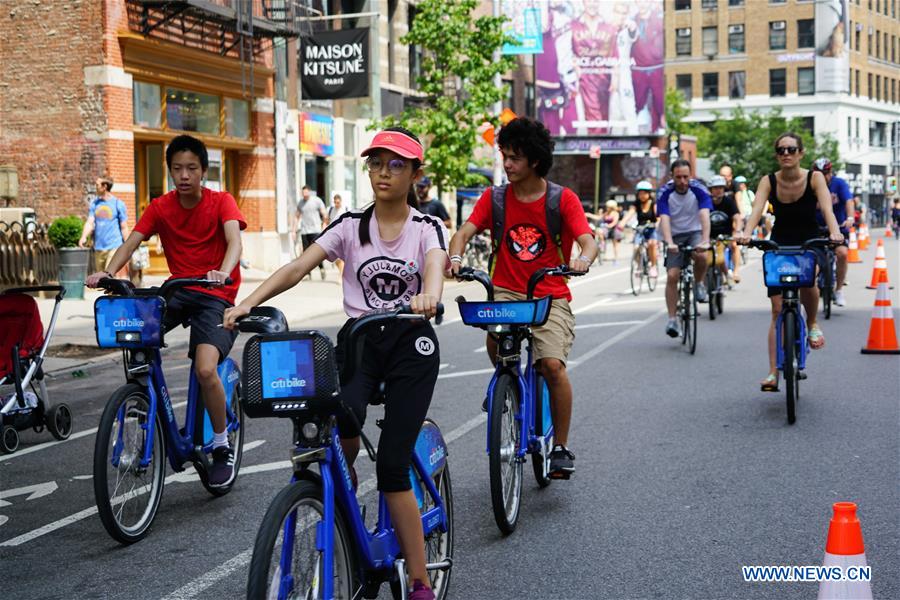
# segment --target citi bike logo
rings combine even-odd
[[[132,327],[143,328],[145,324],[144,320],[137,318],[121,317],[113,322],[113,327]]]
[[[512,310],[506,307],[494,308],[487,307],[477,311],[477,316],[480,318],[503,319],[510,318],[516,318],[517,314],[515,310]]]
[[[270,385],[273,389],[278,389],[293,388],[297,387],[302,388],[306,387],[306,380],[295,377],[287,378],[279,377],[273,381]]]
[[[798,264],[790,263],[781,263],[776,271],[780,274],[795,275],[800,275],[803,271],[802,266]]]
[[[432,451],[429,456],[429,463],[432,467],[445,457],[446,453],[445,449],[443,447],[439,446]]]

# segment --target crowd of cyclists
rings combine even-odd
[[[197,288],[178,292],[167,313],[166,328],[191,321],[190,351],[216,435],[210,485],[227,485],[233,480],[233,456],[224,429],[224,394],[215,370],[234,344],[236,321],[255,307],[295,286],[324,260],[342,260],[343,307],[348,318],[337,339],[340,358],[347,329],[364,313],[403,304],[429,318],[435,315],[445,281],[459,272],[468,241],[483,231],[492,236],[490,272],[498,300],[524,299],[530,276],[541,268],[563,265],[585,273],[598,258],[597,234],[611,240],[614,264],[627,227],[640,228],[634,244],[646,244],[654,278],[661,255],[666,273],[667,336],[679,337],[681,324],[675,317],[677,281],[687,260],[693,260],[698,301],[709,301],[703,275],[710,266],[707,251],[717,235],[730,246],[731,268],[722,272],[730,286],[741,282],[739,246],[755,236],[768,236],[780,244],[797,244],[819,236],[822,226],[835,244],[842,244],[853,221],[853,205],[846,182],[835,175],[828,159],[818,159],[810,171],[799,167],[805,150],[800,135],[785,132],[773,143],[780,170],[761,178],[754,188],[726,164],[705,183],[691,176],[691,163],[679,158],[670,165],[671,179],[656,190],[645,180],[637,184],[636,201],[623,212],[612,199],[598,215],[586,214],[575,191],[548,183],[554,146],[548,131],[539,121],[519,117],[503,127],[497,139],[509,185],[484,191],[467,221],[450,237],[443,218],[422,212],[416,184],[423,181],[424,149],[416,135],[400,126],[379,131],[363,154],[375,201],[364,210],[341,213],[295,260],[280,268],[239,304],[234,305],[240,278],[240,231],[247,226],[232,195],[201,186],[209,163],[204,143],[187,135],[176,137],[167,148],[166,161],[177,188],[150,203],[125,242],[107,262],[107,270],[88,277],[92,287],[124,266],[141,241],[157,233],[162,240],[173,277],[205,276],[224,284],[214,289]],[[384,492],[408,568],[411,599],[433,599],[426,570],[421,520],[408,475],[412,448],[429,408],[440,364],[439,339],[429,321],[398,321],[367,337],[363,363],[350,382],[342,382],[342,402],[353,413],[340,421],[341,445],[351,467],[360,449],[359,428],[380,382],[385,382],[385,410],[376,468],[378,489]],[[571,309],[572,292],[564,278],[547,278],[538,285],[535,297],[553,296],[548,323],[533,330],[535,360],[549,387],[555,439],[549,471],[570,476],[575,470],[575,456],[568,444],[574,392],[565,368],[575,335],[575,317]],[[781,304],[780,289],[768,288],[773,317],[769,331],[769,371],[761,383],[762,390],[778,391],[778,372],[775,368],[774,325]],[[818,291],[812,286],[800,294],[808,315],[810,347],[821,348],[826,340],[817,320]],[[846,276],[846,249],[838,245],[837,306],[846,304],[841,290]],[[496,341],[487,335],[488,356],[495,361]],[[680,245],[694,248],[691,256],[679,251]],[[595,235],[588,219],[602,224]],[[900,220],[900,206],[895,205],[895,220]]]

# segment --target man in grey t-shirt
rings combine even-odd
[[[313,194],[308,186],[304,185],[301,191],[302,197],[297,205],[292,230],[296,232],[296,236],[302,243],[303,250],[309,247],[323,231],[323,227],[328,225],[328,218],[325,205],[321,198]],[[324,262],[319,264],[321,279],[325,279]]]
[[[677,287],[682,267],[686,266],[685,257],[677,247],[682,244],[694,247],[693,259],[697,301],[705,302],[709,299],[703,282],[707,267],[705,250],[709,247],[710,225],[709,214],[713,206],[709,193],[703,184],[690,178],[691,167],[689,161],[678,159],[672,163],[670,170],[673,179],[660,189],[657,199],[657,209],[662,237],[668,248],[665,264],[667,271],[666,300],[669,318],[666,327],[666,333],[671,337],[681,336],[680,324],[676,317]]]

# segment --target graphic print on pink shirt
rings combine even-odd
[[[413,297],[421,292],[423,285],[425,258],[428,251],[437,248],[445,251],[448,237],[446,229],[441,221],[411,208],[399,238],[387,241],[380,238],[376,216],[373,214],[369,225],[370,243],[363,247],[359,239],[359,227],[363,212],[347,212],[331,224],[315,242],[324,249],[329,260],[341,259],[345,261],[343,277],[344,308],[347,315],[354,318],[372,309],[386,309],[409,303]]]

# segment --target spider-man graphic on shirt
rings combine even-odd
[[[511,227],[507,230],[506,237],[506,244],[512,256],[521,261],[528,262],[535,260],[541,255],[546,247],[546,238],[543,232],[537,226],[530,224],[519,224]]]

